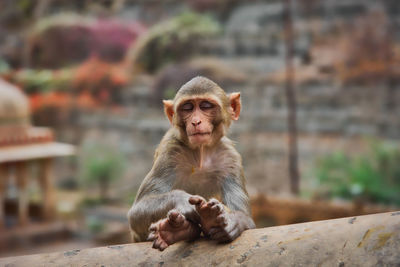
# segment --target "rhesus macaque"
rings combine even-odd
[[[182,86],[173,100],[163,100],[165,113],[172,125],[161,141],[155,153],[153,167],[145,178],[140,187],[135,201],[128,214],[132,234],[134,241],[153,241],[153,248],[163,250],[172,244],[182,240],[192,240],[203,234],[211,239],[221,242],[229,242],[235,239],[245,230],[256,227],[250,216],[249,200],[245,185],[241,157],[235,149],[232,141],[225,136],[232,120],[238,120],[241,111],[240,93],[233,93],[228,95],[215,83],[205,77],[196,77]]]

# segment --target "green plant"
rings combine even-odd
[[[7,62],[0,57],[0,74],[7,73],[10,69],[10,68]]]
[[[319,160],[314,171],[319,185],[318,193],[321,195],[327,195],[331,197],[339,197],[347,199],[356,199],[371,202],[400,205],[400,149],[378,142],[373,142],[370,147],[369,153],[364,155],[352,156],[348,156],[339,152],[324,157]]]
[[[105,230],[106,227],[105,226],[104,222],[100,219],[94,216],[89,216],[86,221],[86,224],[89,230],[92,234],[98,234]]]
[[[74,73],[73,69],[63,69],[56,71],[49,70],[45,69],[41,70],[29,69],[25,69],[16,72],[13,76],[12,79],[13,82],[20,85],[26,93],[30,94],[39,92],[60,91],[67,91],[71,86],[71,80]]]
[[[96,144],[94,145],[84,146],[83,149],[81,165],[81,180],[87,185],[99,185],[99,199],[103,200],[107,200],[109,197],[109,188],[111,183],[122,176],[125,165],[125,161],[121,153],[117,151],[113,148],[107,145],[101,144]]]
[[[193,55],[196,51],[199,40],[208,36],[212,36],[220,31],[220,25],[208,15],[202,15],[191,12],[185,12],[169,20],[159,23],[154,26],[135,43],[130,53],[130,60],[135,65],[148,72],[153,73],[166,63],[179,61],[187,58]]]

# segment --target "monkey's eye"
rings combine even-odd
[[[194,107],[192,103],[188,102],[189,103],[186,103],[181,106],[181,110],[185,111],[189,111],[193,110]]]
[[[214,106],[215,105],[210,102],[206,101],[202,101],[199,106],[201,108],[199,109],[205,110],[210,109],[214,107]]]

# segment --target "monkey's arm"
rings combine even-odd
[[[249,198],[244,186],[241,181],[245,179],[238,179],[234,177],[227,177],[223,184],[223,201],[230,210],[228,213],[231,220],[235,221],[235,222],[240,233],[239,234],[245,230],[255,228],[255,224],[250,215],[250,211]]]
[[[220,242],[229,242],[235,240],[244,230],[255,228],[254,222],[250,216],[244,212],[235,210],[236,211],[231,211],[226,213],[225,218],[225,226],[221,227],[211,228],[208,234],[210,235],[212,239],[218,240]]]
[[[149,226],[153,223],[165,217],[170,210],[174,209],[181,213],[188,219],[193,221],[197,219],[198,220],[195,209],[188,202],[188,200],[191,195],[181,190],[171,190],[173,191],[163,193],[159,191],[149,190],[145,183],[141,188],[138,197],[132,206],[128,213],[129,223],[134,236],[135,241],[144,241],[147,239]]]

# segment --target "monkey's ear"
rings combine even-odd
[[[172,124],[173,117],[174,113],[173,106],[173,101],[171,100],[163,100],[164,107],[164,111],[167,117],[171,124]]]
[[[230,105],[231,109],[230,108],[231,115],[231,119],[236,121],[239,118],[241,109],[241,105],[240,94],[239,92],[234,92],[236,93],[231,93],[229,96],[230,101]]]

